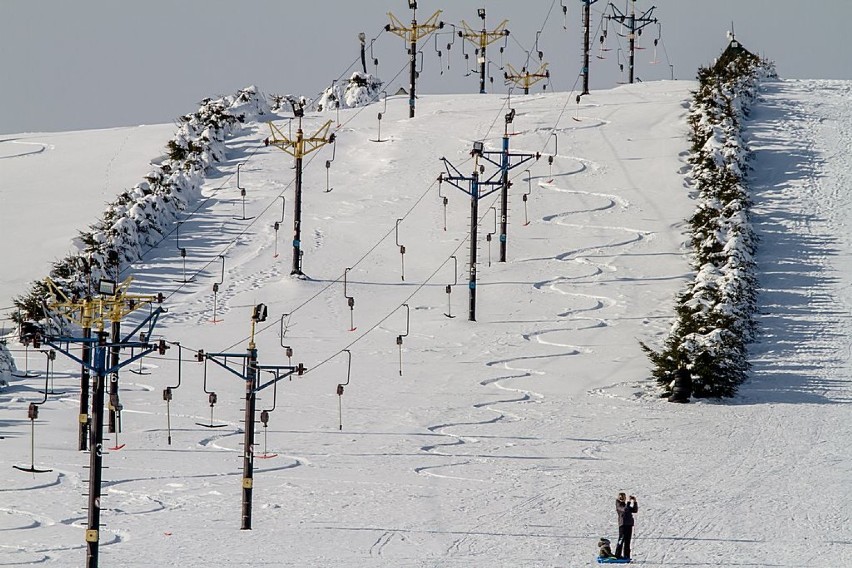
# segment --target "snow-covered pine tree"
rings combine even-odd
[[[331,111],[340,108],[353,108],[365,106],[374,102],[379,98],[383,82],[372,74],[355,71],[342,88],[336,83],[326,89],[317,101],[316,105],[317,111]]]

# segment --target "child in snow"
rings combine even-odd
[[[602,536],[598,543],[599,551],[599,558],[615,558],[615,555],[612,553],[610,540]]]

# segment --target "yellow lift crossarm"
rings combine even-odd
[[[55,282],[48,278],[45,282],[55,299],[47,305],[67,320],[78,322],[84,328],[95,328],[103,330],[106,321],[119,321],[134,311],[140,308],[162,300],[162,295],[138,294],[130,294],[128,290],[132,282],[132,277],[129,277],[116,286],[114,295],[101,295],[94,298],[85,298],[78,300],[70,299]]]
[[[530,73],[525,67],[519,74],[511,64],[507,64],[508,71],[505,74],[505,79],[514,83],[526,89],[542,80],[549,78],[549,73],[547,70],[548,63],[543,63],[536,72]]]
[[[291,155],[297,158],[301,158],[334,140],[327,135],[333,120],[327,120],[314,134],[309,137],[303,137],[300,128],[297,134],[296,140],[292,140],[283,134],[280,129],[271,122],[268,122],[272,135],[269,139],[269,145],[274,146]]]
[[[461,24],[464,30],[460,32],[461,36],[480,48],[484,48],[488,45],[497,41],[508,35],[508,31],[506,27],[508,23],[508,19],[501,22],[493,31],[475,31],[463,20]]]
[[[407,27],[395,16],[390,12],[387,14],[391,21],[391,24],[387,25],[385,29],[404,39],[409,42],[417,42],[422,38],[439,29],[443,26],[438,20],[442,11],[438,10],[423,23],[419,24],[412,22],[412,27]]]

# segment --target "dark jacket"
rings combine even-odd
[[[616,498],[616,508],[618,516],[618,526],[634,526],[634,521],[633,514],[638,513],[638,504],[634,501],[631,506],[630,501],[620,501]]]

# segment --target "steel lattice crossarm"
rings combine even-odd
[[[445,181],[469,195],[474,199],[481,199],[497,191],[502,185],[502,179],[495,179],[503,173],[499,170],[492,174],[489,178],[482,180],[479,179],[477,174],[466,176],[444,157],[441,158],[446,168],[446,175],[441,174],[438,181]],[[482,186],[490,188],[486,192],[479,191]],[[459,182],[466,182],[468,186],[464,186]]]
[[[69,298],[54,281],[48,278],[46,282],[48,288],[54,296],[54,300],[48,303],[49,308],[70,321],[74,321],[84,328],[96,328],[103,331],[106,321],[117,322],[136,310],[154,303],[162,303],[164,298],[161,293],[156,295],[146,294],[133,294],[128,292],[133,277],[129,277],[119,284],[109,280],[102,280],[99,286],[100,292],[99,296],[74,300]]]
[[[550,77],[550,73],[547,69],[548,63],[543,63],[535,73],[530,73],[526,67],[522,68],[520,73],[515,70],[511,64],[507,64],[508,71],[504,73],[504,78],[508,81],[512,82],[524,89],[524,94],[529,94],[529,88],[533,85],[541,81]]]
[[[488,45],[502,39],[510,33],[506,27],[508,23],[508,19],[501,22],[494,30],[490,31],[484,29],[480,31],[475,31],[462,19],[461,24],[463,30],[458,32],[460,37],[466,39],[475,45],[480,49],[484,49]]]
[[[657,6],[651,7],[638,17],[635,13],[635,8],[631,10],[630,14],[623,13],[615,4],[611,3],[609,5],[613,13],[604,17],[611,20],[615,20],[622,24],[627,25],[629,34],[618,34],[622,37],[631,38],[631,35],[639,31],[652,23],[657,23],[658,19],[650,17]],[[636,0],[632,0],[634,4]]]
[[[500,150],[496,150],[492,151],[483,151],[482,155],[483,159],[496,166],[499,168],[504,168],[503,158],[507,158],[505,165],[505,171],[511,170],[519,166],[532,159],[538,160],[540,157],[540,153],[531,154],[511,152]],[[515,163],[511,163],[511,158],[520,158],[520,160]],[[498,156],[500,160],[499,162],[491,158],[490,156]]]
[[[107,374],[111,374],[155,351],[164,354],[167,347],[164,339],[156,343],[132,339],[141,329],[146,328],[144,334],[147,339],[151,337],[160,315],[166,312],[166,309],[158,306],[140,323],[122,338],[115,340],[108,340],[106,332],[101,331],[95,337],[82,337],[46,334],[42,339],[42,343],[52,347],[89,370]],[[121,349],[128,348],[141,350],[127,359],[108,367],[106,362],[90,361],[79,357],[70,351],[70,344],[78,344],[111,349],[117,348]]]
[[[271,122],[268,122],[272,135],[268,140],[268,144],[277,147],[283,151],[297,158],[301,158],[329,143],[334,142],[335,135],[328,132],[333,120],[328,120],[311,137],[302,137],[300,127],[296,139],[292,140],[283,134],[283,132]]]
[[[200,361],[209,360],[244,381],[251,381],[252,379],[247,372],[249,368],[255,371],[267,371],[273,374],[274,378],[262,384],[258,381],[251,388],[254,393],[259,392],[278,381],[294,374],[303,375],[305,371],[304,364],[292,365],[260,365],[252,361],[252,354],[232,352],[210,353],[199,351],[196,358]],[[240,367],[236,368],[229,363],[229,359],[241,361]]]
[[[64,319],[77,322],[82,328],[91,328],[94,312],[98,300],[88,297],[83,299],[75,300],[68,297],[58,284],[49,278],[45,278],[45,283],[48,289],[53,296],[53,300],[47,303],[49,310],[57,314]]]
[[[413,19],[411,27],[407,27],[393,14],[389,12],[387,14],[391,21],[391,23],[385,26],[385,30],[395,34],[410,43],[415,43],[437,30],[443,28],[443,22],[439,22],[439,18],[442,11],[438,10],[423,23],[419,24]]]

